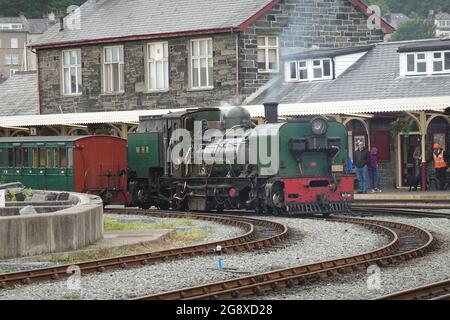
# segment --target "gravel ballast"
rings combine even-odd
[[[376,249],[388,243],[389,239],[385,235],[376,234],[369,230],[357,225],[306,219],[271,218],[289,225],[294,235],[288,246],[282,249],[225,255],[224,260],[224,271],[218,272],[216,265],[216,257],[211,255],[161,263],[151,266],[102,274],[90,275],[81,278],[81,290],[75,290],[68,288],[66,281],[51,283],[44,283],[0,291],[0,299],[63,299],[67,294],[78,292],[81,299],[121,299],[173,290],[195,285],[228,279],[293,266],[358,254]]]
[[[207,230],[206,237],[200,241],[187,244],[174,244],[170,247],[175,248],[213,242],[236,237],[243,235],[246,231],[236,226],[224,225],[219,223],[199,220],[191,220],[193,228],[198,228]],[[54,263],[46,262],[30,262],[30,258],[24,258],[22,259],[13,259],[0,262],[0,275],[2,270],[7,271],[20,271],[51,267],[55,265]],[[179,219],[132,215],[115,215],[105,214],[106,217],[125,223],[141,222],[148,223],[153,223],[157,224],[162,223],[168,223],[176,221],[179,221]],[[180,227],[181,230],[189,230],[191,227]]]
[[[446,219],[433,219],[425,218],[419,219],[392,217],[384,217],[374,219],[395,221],[420,227],[431,232],[438,242],[437,250],[410,261],[380,269],[380,273],[375,275],[366,273],[353,273],[342,276],[336,277],[327,281],[306,285],[289,290],[285,290],[275,294],[271,294],[261,297],[250,297],[254,299],[293,300],[343,300],[374,299],[381,296],[445,280],[450,278],[450,220]]]

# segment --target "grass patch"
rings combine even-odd
[[[166,229],[174,229],[178,227],[188,227],[193,226],[192,220],[188,217],[183,219],[179,219],[171,221],[164,221],[156,223],[149,223],[142,221],[124,222],[113,219],[109,217],[104,217],[104,230],[107,231],[133,230],[143,230]]]
[[[198,242],[206,238],[210,232],[210,230],[209,229],[199,228],[193,228],[188,230],[178,231],[170,235],[168,241],[173,244],[176,245],[190,244],[196,242]]]
[[[65,294],[64,294],[63,298],[66,300],[79,300],[81,298],[81,294],[78,292],[69,292]]]
[[[188,216],[184,219],[180,219],[155,223],[147,223],[143,221],[122,222],[109,217],[104,217],[104,227],[106,231],[129,230],[143,230],[166,229],[174,229],[182,227],[190,227],[186,230],[175,230],[165,239],[158,242],[144,243],[126,246],[97,249],[72,253],[62,256],[57,254],[51,258],[49,262],[60,264],[76,264],[82,262],[100,259],[104,259],[128,255],[139,254],[169,249],[175,246],[183,246],[202,241],[207,237],[211,230],[194,226],[192,219]]]
[[[0,274],[5,274],[10,273],[17,272],[17,270],[13,269],[0,269]]]
[[[110,248],[105,248],[93,250],[70,254],[64,257],[53,257],[49,262],[60,264],[74,264],[87,261],[110,258],[118,256],[122,256],[127,255],[132,253],[131,247],[114,247]]]

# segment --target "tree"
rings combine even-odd
[[[434,38],[436,35],[436,28],[435,24],[433,20],[419,18],[415,18],[415,19],[403,22],[399,26],[396,32],[391,39],[393,41],[414,40]]]
[[[43,15],[52,11],[63,14],[67,14],[66,13],[67,8],[71,5],[80,5],[87,0],[32,0],[34,1],[26,0],[0,0],[0,16],[16,17],[22,14],[29,18],[39,18],[43,16]]]

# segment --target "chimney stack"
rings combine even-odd
[[[59,29],[60,33],[62,31],[64,31],[64,18],[62,17],[60,17],[60,31]]]
[[[267,102],[263,104],[264,106],[266,123],[270,124],[271,123],[278,123],[278,105],[280,105],[276,102]]]

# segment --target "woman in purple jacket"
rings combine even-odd
[[[369,177],[370,184],[372,188],[372,193],[377,192],[381,192],[380,186],[380,182],[381,176],[378,165],[378,157],[377,159],[378,150],[376,147],[372,147],[370,152],[370,156],[369,173]]]

